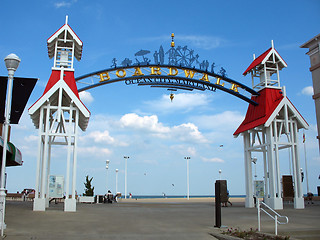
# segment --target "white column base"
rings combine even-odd
[[[4,191],[5,190],[1,191],[0,192],[0,203],[1,201],[0,208],[0,217],[2,217],[2,214],[5,214],[5,209],[6,199],[6,195]],[[6,225],[4,221],[2,226],[2,222],[0,219],[0,229],[4,229],[2,230],[6,229]]]
[[[253,197],[250,197],[246,196],[245,201],[245,208],[254,208],[255,206],[254,205],[254,201]]]
[[[49,208],[49,199],[48,198],[44,199],[46,200],[45,205],[46,203],[46,208]]]
[[[297,209],[304,209],[305,207],[304,202],[304,198],[302,197],[300,198],[294,198],[294,208]]]
[[[65,199],[64,204],[64,211],[67,212],[76,212],[76,199]]]
[[[7,229],[6,228],[6,225],[4,221],[3,223],[3,230]],[[0,229],[2,229],[2,224],[0,220]]]
[[[282,198],[267,198],[265,202],[265,203],[273,209],[276,210],[282,210],[283,208],[283,202]]]
[[[35,198],[34,200],[33,207],[33,211],[45,211],[46,209],[46,199],[40,198]]]

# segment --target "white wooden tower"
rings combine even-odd
[[[68,17],[66,17],[66,23],[47,40],[48,52],[49,58],[54,58],[54,64],[51,75],[43,94],[29,109],[29,113],[34,124],[39,131],[38,151],[36,177],[35,195],[33,211],[44,211],[49,205],[49,185],[48,181],[50,174],[51,151],[53,145],[58,145],[62,147],[67,146],[65,188],[65,194],[64,211],[76,212],[76,178],[77,156],[78,126],[82,131],[86,130],[90,116],[90,112],[80,100],[74,76],[73,62],[75,57],[79,62],[82,54],[82,42],[77,36],[68,24]]]
[[[252,62],[243,75],[251,73],[252,79],[252,87],[259,92],[260,96],[252,96],[252,100],[256,101],[259,105],[257,106],[249,105],[245,119],[233,135],[236,137],[242,134],[244,141],[244,154],[245,170],[246,198],[245,207],[254,207],[254,200],[252,168],[253,152],[262,152],[264,169],[264,201],[274,209],[283,209],[282,187],[280,165],[279,151],[290,148],[293,173],[294,195],[294,208],[300,209],[304,207],[304,203],[300,171],[300,160],[298,138],[298,132],[300,128],[308,129],[308,124],[286,96],[285,87],[280,87],[280,80],[279,71],[287,65],[275,49],[272,41],[272,47],[262,54]]]

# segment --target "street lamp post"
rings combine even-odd
[[[253,188],[254,192],[254,197],[256,197],[256,193],[255,184],[257,180],[256,165],[257,161],[257,157],[255,155],[252,159],[252,161],[254,164],[254,169],[255,175],[254,176],[255,182],[253,186],[254,186],[254,190]]]
[[[116,174],[116,194],[115,192],[116,196],[118,192],[118,171],[120,170],[117,169],[115,170]]]
[[[307,159],[306,150],[305,134],[303,130],[303,141],[304,147],[305,163],[306,178],[307,190],[307,195],[310,191],[309,190],[308,175]]]
[[[0,211],[2,212],[1,223],[1,235],[3,238],[3,233],[6,226],[4,222],[5,212],[5,200],[6,196],[5,189],[5,179],[6,157],[6,153],[8,138],[8,128],[10,124],[10,116],[11,106],[12,92],[13,80],[14,74],[19,65],[20,61],[21,61],[17,55],[13,54],[10,54],[4,59],[6,67],[8,71],[8,86],[6,98],[5,116],[4,125],[3,141],[4,139],[2,158],[1,172],[0,193]]]
[[[127,159],[129,159],[129,156],[124,156],[125,162],[125,200],[127,197]]]
[[[106,160],[106,189],[108,193],[108,172],[110,160]]]
[[[187,198],[189,201],[189,160],[192,158],[188,157],[185,157],[183,158],[187,160]]]
[[[256,167],[257,157],[253,157],[252,160],[252,161],[254,164],[255,175],[254,176],[256,182],[257,175],[256,171]]]

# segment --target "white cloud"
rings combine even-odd
[[[227,111],[214,115],[210,115],[194,116],[190,119],[202,128],[220,130],[224,130],[228,129],[236,130],[236,128],[240,125],[244,118],[244,117],[245,116],[238,112],[228,111]]]
[[[82,92],[80,92],[79,95],[82,102],[86,104],[91,104],[94,100],[94,99],[91,94],[90,92],[84,91]]]
[[[33,135],[28,135],[30,136],[25,136],[24,138],[27,143],[34,142],[35,142],[39,140],[39,136]]]
[[[115,140],[114,138],[110,136],[109,131],[105,130],[107,131],[101,132],[97,131],[91,132],[91,133],[87,135],[87,137],[91,138],[95,141],[93,142],[100,143],[104,143],[111,144],[115,142]]]
[[[28,127],[25,123],[24,125],[20,119],[19,125],[18,123],[15,127],[15,129],[24,130],[28,130]]]
[[[55,3],[55,7],[57,8],[69,6],[72,4],[62,1],[64,2],[59,2]]]
[[[107,144],[114,146],[119,146],[124,147],[128,146],[128,143],[124,142],[121,141],[111,136],[108,130],[104,130],[106,131],[93,131],[86,135],[80,137],[79,139],[82,143],[83,144],[92,144],[91,140],[92,138],[94,143],[95,141],[95,143],[104,145]]]
[[[16,146],[22,153],[23,157],[23,161],[26,157],[32,157],[36,159],[37,159],[38,153],[38,147],[36,145],[32,144],[33,145],[27,144],[29,145],[25,144],[27,145],[20,145]]]
[[[69,7],[73,4],[77,2],[77,0],[73,0],[69,1],[61,1],[54,3],[54,6],[57,8],[65,7]]]
[[[111,124],[115,121],[114,118],[111,117],[107,115],[99,114],[95,114],[90,117],[90,119],[89,124],[87,130],[88,131],[93,131],[97,130],[106,129],[110,128],[110,124]]]
[[[202,160],[205,162],[209,162],[220,163],[224,163],[224,160],[221,159],[216,157],[214,158],[204,158],[203,156]]]
[[[203,49],[208,50],[214,49],[220,47],[227,41],[219,37],[214,36],[198,35],[178,35],[174,38],[177,39],[180,43],[181,41],[185,42],[189,42],[191,45],[192,46]]]
[[[314,94],[313,87],[312,86],[308,86],[304,88],[303,88],[301,92],[303,95],[312,96]]]
[[[177,126],[169,127],[164,126],[158,119],[157,115],[147,116],[140,116],[135,113],[125,114],[120,120],[120,123],[123,128],[130,128],[132,129],[150,133],[154,136],[161,138],[172,139],[172,140],[177,139],[181,141],[188,142],[192,142],[203,143],[208,142],[207,140],[201,133],[196,125],[192,123],[185,123]]]
[[[153,101],[149,101],[145,102],[146,105],[154,111],[167,112],[171,112],[179,110],[186,112],[190,111],[195,108],[198,107],[202,106],[203,107],[207,106],[210,102],[208,95],[199,93],[181,93],[179,94],[174,94],[174,98],[172,102],[170,100],[170,95],[162,95],[161,99],[158,99]]]
[[[185,123],[187,124],[183,124],[176,126],[174,126],[171,130],[171,136],[185,142],[192,141],[194,141],[200,143],[205,143],[209,141],[202,135],[197,126],[192,123]]]
[[[228,42],[224,39],[220,37],[215,36],[199,35],[175,35],[176,46],[179,42],[182,45],[190,44],[191,47],[196,47],[194,48],[209,50],[217,48],[222,46]],[[171,36],[165,35],[161,35],[163,36],[150,37],[141,39],[137,39],[137,41],[151,42],[158,41],[163,42],[167,42],[170,37]]]
[[[101,148],[94,146],[92,147],[78,147],[78,153],[84,155],[97,156],[101,156],[110,155],[112,151],[107,148]]]
[[[196,154],[196,149],[193,147],[188,147],[187,149],[187,153],[193,156],[197,155]]]
[[[128,113],[130,114],[125,114],[122,118],[121,116],[120,122],[123,127],[128,127],[134,129],[145,130],[150,132],[159,133],[168,133],[170,129],[168,127],[164,127],[161,122],[160,124],[156,115],[149,116],[145,116],[141,117],[134,113]]]

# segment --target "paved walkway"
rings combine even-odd
[[[209,233],[219,232],[222,230],[214,228],[215,220],[215,212],[214,202],[210,201],[174,202],[174,200],[163,202],[140,202],[134,200],[115,204],[78,204],[76,213],[63,213],[63,204],[50,204],[50,208],[45,212],[32,212],[32,202],[19,202],[7,201],[6,208],[6,220],[7,227],[5,231],[6,239],[31,239],[35,240],[50,239],[66,239],[70,240],[91,239],[128,239],[133,240],[156,239],[211,240],[217,239]],[[320,239],[320,201],[312,205],[307,205],[305,210],[295,210],[292,205],[286,205],[284,210],[278,211],[283,215],[287,215],[290,221],[288,225],[281,225],[278,230],[279,234],[288,235],[300,239]],[[244,230],[257,227],[257,218],[256,209],[244,209],[244,203],[239,202],[230,207],[222,208],[222,224],[231,227],[238,227]],[[262,221],[262,232],[274,233],[274,222],[263,216]]]

